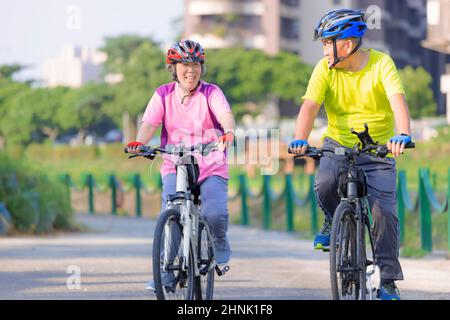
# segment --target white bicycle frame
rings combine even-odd
[[[180,222],[183,228],[182,246],[182,250],[183,262],[181,268],[183,271],[187,271],[190,251],[189,253],[190,244],[192,244],[194,261],[198,259],[197,254],[198,244],[197,237],[199,236],[197,228],[199,227],[200,213],[197,206],[194,205],[192,199],[179,199],[172,202],[168,202],[166,209],[172,209],[179,210],[180,214]],[[183,162],[181,157],[176,163],[177,168],[176,181],[176,191],[185,194],[191,193],[188,190],[188,174],[186,165]],[[169,260],[169,254],[168,250],[164,250],[164,267]],[[169,248],[171,241],[170,236],[165,236],[165,248]],[[200,276],[200,271],[196,262],[194,263],[194,268],[195,276]],[[170,227],[167,223],[165,226],[165,235],[171,235]],[[208,239],[212,238],[209,228],[206,228]],[[215,260],[210,266],[209,271],[216,266]],[[212,240],[212,248],[215,257],[215,246]]]

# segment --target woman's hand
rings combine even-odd
[[[234,134],[231,130],[227,130],[224,135],[220,136],[218,140],[219,141],[218,148],[220,152],[224,152],[227,147],[234,141]]]
[[[143,143],[142,143],[138,141],[133,141],[135,142],[129,142],[126,146],[127,149],[129,153],[136,154],[140,153],[139,152],[138,147],[143,146]]]

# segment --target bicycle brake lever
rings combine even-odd
[[[382,145],[384,146],[378,146],[375,153],[376,155],[382,158],[385,158],[389,152],[389,151],[387,147],[387,146]]]

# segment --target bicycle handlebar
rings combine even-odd
[[[324,148],[308,147],[304,155],[295,156],[294,158],[302,157],[306,156],[314,159],[318,159],[322,157],[324,152],[330,152],[334,153],[338,155],[351,156],[357,156],[361,154],[372,154],[371,151],[375,150],[375,155],[384,158],[390,152],[386,145],[371,145],[362,149],[354,148],[350,150],[350,151],[342,147],[339,147],[335,149],[328,148]],[[405,145],[405,149],[410,149],[415,148],[415,142],[410,142]],[[289,148],[287,153],[292,154],[291,150]]]
[[[198,152],[204,156],[206,156],[211,152],[217,150],[218,145],[217,141],[213,141],[205,144],[200,143],[196,145],[188,147],[182,146],[174,146],[170,149],[166,148],[166,149],[158,147],[140,146],[136,149],[140,152],[129,157],[129,159],[142,156],[143,157],[152,160],[159,154],[167,154],[178,155],[181,157],[187,153],[193,153]],[[125,147],[124,152],[127,153],[131,153],[127,147]]]

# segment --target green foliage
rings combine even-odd
[[[3,79],[11,79],[14,74],[24,69],[25,67],[21,65],[15,64],[11,65],[4,65],[0,66],[0,80]]]
[[[119,125],[121,125],[122,114],[126,111],[133,117],[136,117],[143,112],[155,89],[170,79],[169,74],[165,69],[165,63],[164,55],[156,44],[150,40],[143,42],[131,53],[127,55],[127,59],[121,64],[120,68],[124,78],[122,82],[113,86],[112,90],[113,94],[113,99],[104,104],[104,111],[109,116]]]
[[[246,113],[252,113],[248,108],[249,104],[254,104],[260,107],[272,98],[278,98],[284,100],[294,100],[298,101],[303,93],[305,92],[309,77],[312,71],[310,67],[302,63],[297,55],[285,52],[282,52],[277,55],[272,57],[258,50],[251,50],[240,48],[229,48],[231,49],[213,50],[207,52],[207,61],[206,66],[207,72],[205,76],[206,81],[218,84],[224,92],[232,107],[235,118],[239,118]],[[262,108],[256,108],[253,113],[259,112]]]
[[[426,70],[421,67],[415,69],[408,65],[407,67],[399,71],[399,75],[405,90],[406,99],[410,112],[411,117],[415,119],[422,118],[420,117],[434,116],[437,110],[436,103],[433,96],[433,92],[431,88],[432,78],[430,74]]]
[[[96,124],[102,121],[105,116],[104,109],[104,105],[113,99],[113,96],[110,88],[104,84],[96,84],[90,83],[78,89],[73,89],[67,92],[62,105],[57,112],[57,120],[61,127],[63,129],[67,130],[71,128],[76,128],[80,131],[84,131],[91,128]]]
[[[59,135],[77,130],[80,142],[87,132],[104,121],[115,123],[118,127],[122,127],[122,118],[125,111],[134,120],[142,113],[156,88],[172,80],[165,67],[165,54],[156,42],[149,38],[136,35],[125,35],[117,37],[106,38],[103,50],[108,56],[105,66],[105,73],[121,73],[124,79],[116,85],[96,84],[88,84],[79,89],[63,88],[31,88],[28,84],[18,83],[11,80],[11,75],[20,70],[21,66],[0,66],[0,140],[6,140],[6,145],[22,144],[26,145],[32,142],[54,141]],[[270,56],[259,50],[247,50],[240,47],[220,50],[207,50],[205,80],[220,86],[231,104],[234,115],[239,120],[241,116],[247,113],[256,114],[260,112],[268,101],[281,100],[298,100],[305,91],[311,68],[301,63],[297,55],[283,52],[275,56]]]
[[[104,52],[109,56],[105,64],[105,73],[121,73],[125,67],[130,57],[136,49],[144,43],[149,41],[149,39],[138,35],[129,34],[127,35],[123,35],[116,37],[105,37],[105,44],[100,50]]]
[[[73,213],[71,208],[69,195],[66,188],[60,183],[48,177],[28,163],[16,161],[9,158],[2,154],[0,157],[0,201],[3,202],[11,213],[15,229],[21,232],[26,232],[39,233],[52,231],[53,228],[62,229],[76,229],[77,225],[73,220]]]

